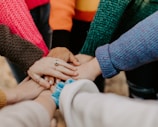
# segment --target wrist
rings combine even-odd
[[[95,78],[101,74],[102,73],[101,70],[100,66],[96,58],[95,58],[91,61],[91,65],[95,65],[92,67],[95,67],[95,69],[91,69],[95,71],[93,73]]]
[[[52,118],[54,113],[56,109],[56,105],[52,98],[51,99],[51,94],[49,95],[45,96],[47,95],[41,95],[36,99],[35,100],[35,101],[44,107],[47,111],[50,117],[51,118]]]
[[[8,104],[12,104],[18,102],[18,100],[17,96],[16,89],[12,88],[14,89],[10,89],[6,90],[8,89],[4,90],[3,90],[6,96],[6,103]]]

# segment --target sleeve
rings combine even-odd
[[[7,57],[10,60],[18,65],[22,70],[27,71],[30,66],[37,60],[41,58],[43,55],[43,51],[39,49],[39,48],[27,41],[21,38],[16,35],[11,33],[9,28],[8,27],[4,25],[0,25],[0,55]]]
[[[0,3],[0,9],[1,7],[0,16],[1,14],[0,20],[0,24],[4,24],[10,28],[13,33],[18,35],[28,41],[40,48],[44,53],[44,55],[47,55],[49,50],[48,49],[44,41],[35,24],[32,17],[31,16],[30,12],[24,0],[1,0]]]
[[[95,56],[95,52],[96,48],[104,44],[110,43],[110,42],[115,31],[118,26],[118,25],[125,10],[130,2],[130,0],[115,1],[107,0],[101,0],[97,11],[93,21],[92,22],[90,26],[90,28],[84,44],[80,52],[81,54],[85,54],[93,56]]]
[[[53,36],[52,43],[53,47],[59,46],[63,47],[67,46],[70,40],[69,41],[70,37],[70,33],[72,26],[72,19],[75,13],[75,0],[61,0],[55,1],[57,0],[51,0],[50,3],[51,6],[50,13],[49,23],[51,28],[52,28],[53,32]]]
[[[134,69],[140,66],[150,62],[155,61],[158,59],[158,35],[157,37],[158,29],[158,25],[157,21],[158,17],[158,11],[153,14],[142,21],[140,22],[132,28],[111,44],[108,44],[97,48],[96,52],[96,56],[101,68],[102,73],[105,78],[114,76],[115,75],[121,70],[126,71]]]
[[[17,127],[50,127],[50,119],[49,115],[45,109],[39,104],[33,101],[26,101],[24,102],[20,102],[20,103],[8,106],[5,107],[0,110],[0,120],[1,126],[6,127],[12,126]]]
[[[135,127],[139,126],[146,127],[154,127],[158,126],[157,120],[158,114],[158,102],[154,101],[149,101],[137,100],[129,99],[129,98],[107,93],[108,94],[99,93],[97,89],[95,84],[93,82],[86,80],[79,80],[75,82],[64,87],[64,88],[61,94],[60,101],[60,109],[64,116],[67,126],[72,127],[125,127],[123,126],[130,127]]]

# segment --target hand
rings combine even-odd
[[[98,62],[96,58],[93,58],[92,60],[88,62],[77,67],[77,71],[78,75],[74,77],[73,78],[77,80],[78,79],[88,79],[94,81],[96,77],[100,75],[101,74],[101,70]]]
[[[82,54],[78,54],[75,56],[81,64],[83,64],[87,62],[88,62],[94,58],[93,56]]]
[[[68,63],[73,64],[74,66],[78,66],[81,64],[77,61],[79,60],[71,53],[73,52],[68,51],[70,50],[64,47],[55,47],[57,48],[53,48],[49,53],[48,56],[55,58],[58,58],[63,60]],[[57,83],[61,81],[61,79],[59,78],[53,78],[52,80],[52,77],[46,76],[45,75],[45,79],[52,84],[52,85]]]
[[[7,103],[10,104],[26,100],[28,100],[36,98],[44,89],[44,88],[40,86],[35,82],[32,79],[31,81],[28,77],[26,78],[18,85],[15,88],[11,89],[7,89],[3,91],[5,92],[7,99]]]
[[[40,85],[45,87],[48,88],[49,88],[51,84],[50,84],[42,77],[45,76],[50,76],[64,80],[66,80],[72,77],[73,76],[77,76],[76,70],[76,66],[75,68],[74,66],[69,64],[62,60],[57,58],[45,57],[37,61],[30,67],[28,71],[28,75],[36,82]]]
[[[64,60],[66,62],[71,63],[76,66],[80,65],[80,64],[77,59],[78,58],[74,58],[76,57],[71,53],[73,52],[68,51],[70,50],[64,47],[55,47],[57,48],[53,48],[49,53],[48,56],[55,58],[58,58]]]

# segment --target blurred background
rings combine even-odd
[[[6,61],[4,57],[0,56],[0,87],[11,88],[16,86],[17,85],[16,80],[15,80],[11,71],[9,67],[7,62]]]

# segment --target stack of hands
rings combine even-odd
[[[48,112],[50,116],[50,118],[53,118],[54,113],[57,106],[58,108],[59,104],[59,100],[60,94],[65,85],[70,83],[76,80],[84,78],[91,80],[95,80],[95,79],[101,72],[99,66],[99,65],[96,59],[90,56],[80,54],[75,56],[66,48],[62,47],[58,47],[51,50],[47,57],[44,57],[37,61],[29,68],[28,73],[28,77],[23,80],[15,89],[5,90],[3,91],[6,95],[8,105],[9,104],[11,104],[26,100],[33,100],[43,105]]]
[[[36,82],[42,86],[48,88],[52,85],[54,85],[61,80],[66,81],[66,80],[71,78],[77,80],[77,79],[81,79],[85,78],[94,81],[97,76],[102,73],[101,72],[97,60],[91,56],[80,54],[76,55],[76,56],[71,53],[67,48],[62,47],[59,47],[52,49],[48,55],[48,56],[41,59],[34,63],[35,64],[31,66],[28,71],[28,75]],[[95,71],[94,69],[95,67]],[[98,68],[98,72],[97,70]]]

